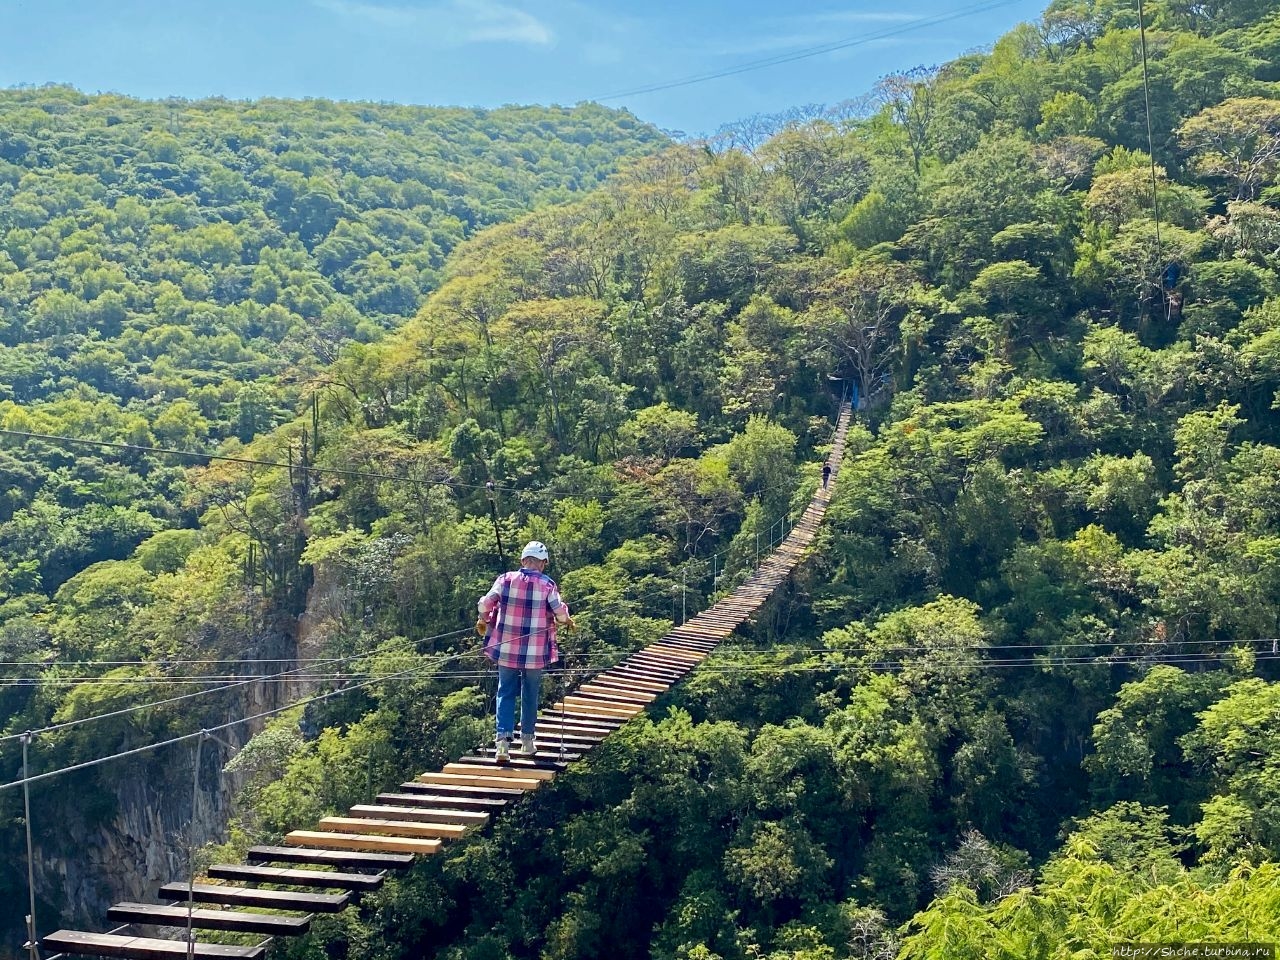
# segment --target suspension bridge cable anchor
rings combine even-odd
[[[30,799],[29,766],[29,746],[33,738],[33,731],[27,730],[21,737],[24,787],[24,819],[27,854],[27,874],[29,897],[29,911],[25,918],[28,941],[26,945],[29,952],[30,960],[39,960],[35,894],[33,841]]]

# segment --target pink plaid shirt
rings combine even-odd
[[[555,582],[543,573],[525,567],[498,577],[489,591],[478,602],[480,615],[490,620],[491,625],[485,636],[484,652],[487,657],[502,666],[520,669],[542,669],[558,660],[555,624],[556,617],[567,618],[569,611],[559,594]]]

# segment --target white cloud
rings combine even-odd
[[[365,0],[312,0],[314,5],[335,15],[367,27],[411,33],[416,37],[445,46],[459,46],[488,42],[508,42],[541,46],[550,44],[554,39],[553,30],[534,16],[500,0],[452,0],[424,5],[410,5],[369,2]]]

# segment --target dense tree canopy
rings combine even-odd
[[[633,958],[1106,957],[1115,941],[1276,939],[1279,845],[1276,643],[1280,627],[1280,196],[1274,152],[1280,12],[1274,2],[1148,3],[1146,84],[1135,9],[1117,0],[1055,0],[1040,19],[957,61],[884,79],[864,114],[807,112],[657,152],[651,130],[601,110],[494,113],[517,128],[505,155],[476,179],[416,136],[420,111],[347,105],[201,104],[147,127],[142,106],[58,90],[12,93],[0,180],[9,202],[0,272],[5,427],[139,444],[215,444],[284,466],[224,463],[193,470],[133,451],[87,457],[47,440],[4,446],[0,641],[45,682],[0,691],[9,730],[103,712],[193,657],[346,656],[351,675],[399,678],[272,720],[227,769],[239,790],[225,854],[351,804],[485,738],[492,682],[438,662],[469,650],[458,629],[513,543],[546,539],[583,630],[565,642],[568,685],[736,581],[815,485],[838,394],[856,396],[859,414],[818,547],[790,585],[704,670],[534,800],[286,950],[290,956]],[[91,728],[47,746],[49,764],[199,723],[157,710],[134,727]],[[68,662],[110,660],[124,685],[57,682]],[[477,116],[458,110],[435,118],[468,143]],[[386,131],[387,150],[357,148],[362,125]],[[38,175],[33,159],[56,149],[67,157]],[[68,136],[77,109],[101,119]]]

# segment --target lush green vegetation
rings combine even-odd
[[[491,112],[324,102],[140,102],[117,96],[86,96],[64,87],[0,91],[0,423],[5,429],[165,447],[202,448],[233,438],[245,443],[294,415],[302,385],[328,364],[348,340],[370,344],[405,321],[438,284],[447,254],[467,235],[538,204],[564,201],[595,187],[623,158],[658,149],[664,138],[627,114],[598,108],[507,108]],[[51,595],[69,578],[99,559],[123,559],[147,535],[195,520],[183,501],[183,461],[98,456],[95,450],[33,442],[0,452],[0,601]]]
[[[490,228],[458,247],[414,319],[385,337],[353,338],[305,378],[274,428],[245,447],[268,461],[302,456],[322,467],[412,475],[415,483],[224,464],[177,478],[200,528],[154,534],[133,552],[75,572],[39,616],[15,610],[3,629],[15,657],[178,658],[262,651],[357,656],[353,668],[388,681],[272,721],[231,764],[242,790],[229,847],[280,834],[481,741],[492,691],[470,661],[438,662],[466,645],[453,636],[498,565],[486,481],[504,542],[547,539],[583,630],[566,643],[569,666],[582,670],[662,632],[685,585],[699,599],[713,590],[707,558],[732,581],[753,561],[756,537],[808,495],[830,426],[833,375],[864,401],[817,553],[751,634],[546,792],[285,952],[318,959],[339,944],[358,957],[906,958],[1108,956],[1115,941],[1280,940],[1280,695],[1271,640],[1280,634],[1280,103],[1275,86],[1280,7],[1267,2],[1149,3],[1150,145],[1136,16],[1127,3],[1062,0],[982,54],[884,81],[879,108],[861,121],[790,125],[751,153],[684,145],[636,162],[581,199]],[[98,712],[137,690],[56,683],[51,669],[40,687],[5,692],[12,726]],[[199,723],[158,711],[144,724],[62,738],[45,758],[77,757]],[[301,638],[282,621],[310,594]]]

